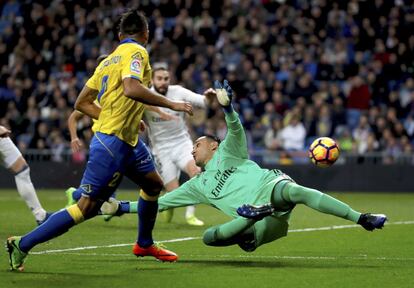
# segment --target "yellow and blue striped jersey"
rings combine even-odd
[[[142,103],[126,97],[123,93],[123,79],[128,77],[138,79],[144,86],[149,87],[151,76],[151,68],[148,53],[144,47],[139,44],[134,40],[128,38],[121,41],[119,46],[104,60],[98,65],[92,77],[87,81],[86,86],[92,89],[99,91],[97,100],[102,109],[98,119],[93,126],[93,131],[117,136],[118,138],[132,146],[136,145],[138,141],[139,124],[146,106]]]

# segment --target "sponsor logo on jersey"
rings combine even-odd
[[[79,187],[87,193],[91,193],[92,191],[91,184],[83,184]]]
[[[139,74],[141,73],[141,61],[137,59],[133,59],[131,62],[130,68],[132,73],[133,72]]]
[[[151,121],[156,123],[161,122],[167,121],[167,120],[160,118],[162,117],[157,117],[153,116],[151,117]]]
[[[221,191],[224,186],[226,182],[229,178],[237,169],[237,167],[233,167],[233,166],[228,169],[227,169],[223,172],[222,173],[219,169],[213,178],[218,182],[216,186],[211,192],[215,197],[218,197],[220,195]]]
[[[140,161],[140,164],[145,164],[151,162],[152,162],[152,159],[151,155],[148,155],[146,159]]]

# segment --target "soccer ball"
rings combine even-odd
[[[309,149],[309,156],[311,160],[316,166],[324,168],[330,166],[335,163],[338,158],[340,153],[338,144],[332,139],[328,137],[322,137],[313,141]]]

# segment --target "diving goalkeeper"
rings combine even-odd
[[[217,80],[214,85],[219,103],[223,107],[228,130],[226,137],[222,142],[214,136],[208,135],[198,138],[195,142],[192,152],[196,165],[202,168],[202,172],[171,192],[158,199],[159,211],[185,206],[199,204],[206,204],[214,207],[234,218],[232,221],[207,229],[203,236],[204,244],[212,246],[227,246],[236,244],[246,251],[254,251],[257,247],[287,235],[289,217],[296,204],[303,204],[320,212],[343,218],[359,224],[367,230],[371,231],[383,227],[387,217],[381,214],[362,214],[354,210],[344,203],[317,190],[308,188],[295,183],[290,177],[279,170],[272,170],[264,169],[254,162],[248,159],[248,152],[245,133],[237,114],[233,109],[231,102],[233,91],[225,79],[223,87]],[[136,205],[128,202],[120,202],[115,214],[132,213]]]

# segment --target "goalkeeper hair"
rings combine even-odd
[[[148,23],[146,18],[142,12],[135,8],[136,9],[131,9],[124,13],[121,17],[119,25],[119,30],[122,34],[127,35],[143,34],[148,28]]]
[[[219,146],[221,142],[220,138],[217,137],[217,136],[209,134],[205,135],[205,137],[210,141],[219,143],[218,144]]]

